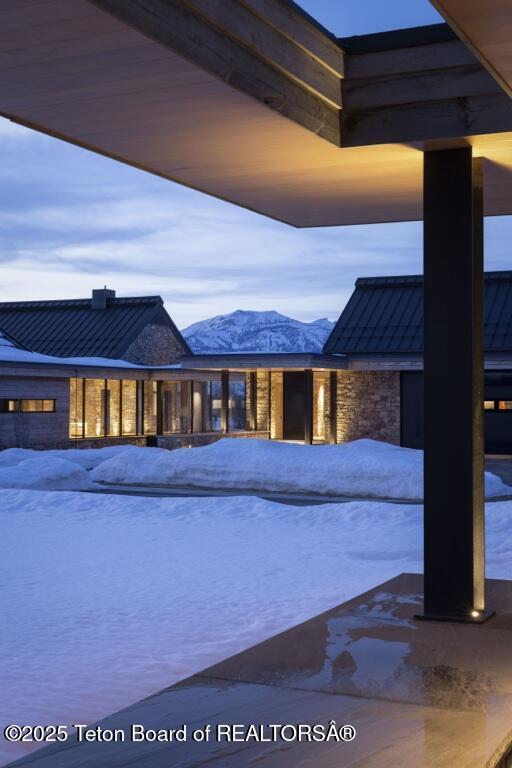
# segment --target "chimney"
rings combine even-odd
[[[91,308],[94,310],[102,310],[107,309],[108,301],[115,298],[116,295],[115,290],[106,289],[106,285],[103,289],[94,289],[92,292]]]

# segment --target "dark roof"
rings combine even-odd
[[[373,354],[423,354],[423,276],[418,276],[359,278],[356,282],[356,287],[324,347],[324,353],[356,355]],[[485,273],[485,309],[484,346],[486,352],[512,351],[512,271]]]
[[[188,346],[165,309],[161,296],[109,298],[106,309],[92,309],[91,299],[77,299],[44,301],[0,302],[0,328],[29,350],[45,354],[66,357],[95,357],[120,358],[134,340],[148,323],[170,326],[182,344],[185,351],[190,352]]]
[[[0,342],[2,338],[9,342],[14,348],[24,349],[24,346],[16,339],[3,328],[0,327]]]
[[[450,41],[459,39],[449,25],[445,23],[436,24],[355,36],[338,38],[338,43],[345,52],[352,55],[379,52],[400,48],[413,47]]]

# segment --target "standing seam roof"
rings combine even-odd
[[[354,291],[322,350],[326,354],[423,354],[423,276],[399,276],[390,277],[358,278]],[[512,270],[485,273],[485,288],[484,347],[486,352],[512,351]]]

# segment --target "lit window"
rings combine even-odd
[[[495,401],[493,400],[484,400],[484,410],[488,411],[495,410]]]
[[[17,400],[3,399],[0,402],[0,413],[14,413],[18,412],[29,413],[42,413],[46,412],[50,413],[55,412],[55,399],[21,399]]]
[[[499,401],[498,402],[498,408],[501,412],[502,411],[512,410],[512,401],[505,400],[505,401],[501,400]]]

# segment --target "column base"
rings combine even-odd
[[[454,614],[450,615],[444,614],[436,614],[427,612],[420,614],[415,614],[414,619],[422,621],[449,622],[472,624],[483,624],[495,615],[495,611],[489,610],[471,612],[468,614]]]

